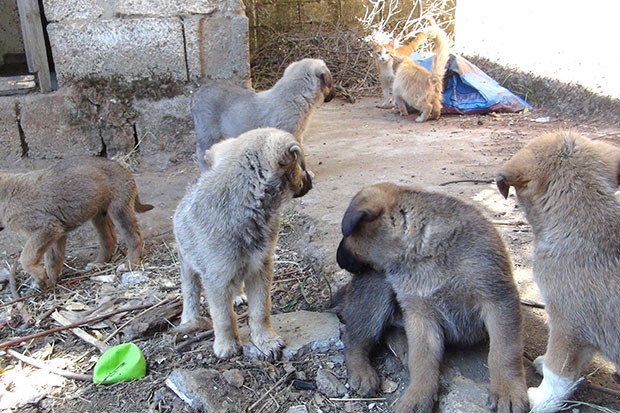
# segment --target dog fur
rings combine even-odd
[[[0,173],[0,229],[6,228],[22,233],[28,237],[20,256],[20,262],[24,270],[31,275],[38,287],[54,286],[63,266],[67,235],[90,219],[99,234],[100,249],[94,263],[104,263],[112,257],[116,243],[115,226],[128,248],[128,261],[133,265],[138,264],[143,246],[143,240],[135,212],[146,212],[154,207],[140,203],[136,183],[131,173],[115,161],[97,157],[65,159],[48,168],[25,173]]]
[[[620,365],[620,305],[618,299],[620,295],[620,203],[615,194],[620,178],[620,148],[603,142],[593,141],[567,130],[541,135],[530,142],[505,163],[496,180],[500,192],[507,198],[511,186],[515,188],[518,201],[523,208],[534,235],[533,275],[542,293],[548,315],[550,331],[545,355],[537,358],[535,364],[543,377],[541,386],[527,390],[534,411],[556,411],[572,393],[584,367],[596,351],[618,366]]]
[[[336,95],[332,76],[324,61],[319,59],[303,59],[288,65],[281,79],[269,90],[258,92],[229,83],[212,81],[200,88],[193,97],[191,110],[197,139],[196,148],[198,164],[202,173],[208,168],[204,160],[205,151],[222,138],[236,137],[242,133],[256,128],[271,127],[280,129],[291,133],[302,143],[302,135],[306,128],[314,109],[322,102],[328,102]]]
[[[387,183],[365,187],[352,200],[342,220],[343,237],[337,251],[338,265],[362,278],[370,271],[382,274],[393,290],[398,304],[402,310],[408,345],[408,364],[410,383],[395,406],[397,412],[431,412],[437,395],[440,365],[445,344],[472,345],[490,336],[489,364],[491,391],[494,407],[501,412],[524,412],[528,406],[522,360],[521,316],[519,299],[508,254],[500,236],[489,221],[473,206],[446,195],[435,194]],[[378,380],[364,355],[368,350],[362,347],[361,351],[346,348],[345,355],[353,389],[367,395],[376,392]],[[388,303],[378,304],[380,314],[371,323],[371,335],[375,336],[392,310]],[[357,298],[362,304],[371,301],[368,297]],[[382,302],[387,299],[385,291],[379,295]],[[355,361],[351,363],[351,354],[356,354]],[[365,317],[363,310],[356,316]]]
[[[270,321],[271,302],[270,293],[273,274],[273,257],[279,229],[279,208],[292,198],[305,195],[312,187],[311,175],[306,171],[302,148],[294,136],[287,132],[271,128],[251,130],[234,139],[227,139],[213,146],[207,153],[210,168],[201,174],[196,184],[191,187],[181,201],[173,217],[174,231],[179,251],[183,310],[178,331],[184,333],[194,330],[210,328],[212,322],[200,315],[200,294],[204,294],[207,300],[215,334],[214,351],[219,358],[229,358],[242,352],[236,317],[233,308],[233,297],[244,283],[247,296],[251,340],[266,359],[278,359],[284,343],[272,328]]]
[[[449,56],[449,51],[445,32],[437,26],[431,26],[426,29],[427,38],[434,40],[435,55],[430,70],[425,69],[408,57],[395,57],[396,70],[393,85],[393,91],[394,101],[402,116],[408,115],[407,105],[421,112],[415,121],[422,122],[430,118],[436,119],[440,117],[442,105],[443,81]]]

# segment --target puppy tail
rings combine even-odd
[[[147,204],[142,204],[140,201],[138,196],[137,195],[134,201],[134,210],[139,213],[145,212],[153,209],[154,207],[153,205]]]

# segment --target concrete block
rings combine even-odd
[[[63,158],[70,155],[96,155],[101,153],[103,148],[102,141],[96,126],[84,120],[84,112],[90,110],[72,88],[63,88],[56,92],[42,95],[33,95],[25,96],[19,103],[20,118],[25,140],[28,147],[28,156],[36,159]]]
[[[191,16],[183,18],[183,22],[187,44],[187,63],[190,80],[200,81],[205,78],[226,80],[244,86],[250,86],[249,48],[248,37],[249,24],[246,15],[236,15],[219,17],[211,16]]]
[[[98,0],[43,0],[43,12],[48,22],[55,22],[67,19],[79,20],[86,19],[94,19],[102,17],[103,15],[113,13],[115,2],[109,2]]]
[[[88,78],[109,78],[127,82],[138,80],[187,81],[183,28],[180,18],[170,18],[131,18],[93,21],[67,21],[59,23],[51,23],[47,26],[55,63],[59,85],[65,85],[71,81]]]
[[[66,20],[81,20],[108,19],[120,16],[131,17],[139,16],[144,17],[165,17],[198,14],[211,14],[217,11],[237,14],[243,11],[243,3],[238,0],[212,0],[208,1],[198,0],[133,0],[115,1],[93,0],[43,0],[46,19],[50,22],[56,22]]]
[[[22,149],[19,132],[16,109],[18,108],[16,99],[8,98],[0,98],[0,159],[3,159],[2,169],[8,168],[13,163],[19,160],[22,154]]]
[[[158,101],[144,100],[136,100],[132,106],[137,113],[136,126],[136,131],[139,142],[139,149],[141,154],[150,154],[165,153],[169,155],[175,155],[181,153],[193,153],[195,149],[195,137],[193,124],[190,113],[191,96],[180,95],[170,99],[163,99]]]

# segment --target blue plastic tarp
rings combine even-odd
[[[502,86],[476,66],[463,57],[456,55],[450,55],[444,80],[444,85],[442,114],[482,114],[492,112],[519,112],[525,109],[532,110],[531,106],[521,98]],[[423,59],[419,54],[415,53],[410,57],[423,67],[429,69],[432,63],[433,56]]]

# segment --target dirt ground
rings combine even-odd
[[[304,360],[270,363],[237,357],[225,362],[214,358],[211,337],[176,350],[185,337],[176,337],[171,327],[177,324],[180,311],[178,269],[171,226],[171,214],[198,170],[191,152],[140,157],[131,162],[140,190],[141,200],[155,205],[155,209],[139,216],[147,247],[144,263],[133,275],[133,282],[114,272],[123,255],[117,254],[115,264],[87,272],[80,270],[94,253],[95,242],[92,228],[82,227],[69,240],[64,280],[55,290],[37,293],[27,276],[17,267],[17,281],[26,311],[36,322],[27,326],[17,303],[13,303],[8,282],[0,284],[0,342],[57,327],[51,315],[56,310],[73,313],[79,320],[126,306],[143,306],[82,329],[110,345],[132,340],[142,348],[148,363],[148,375],[139,381],[99,387],[87,381],[65,379],[16,361],[12,356],[0,351],[0,411],[47,412],[170,412],[193,411],[164,385],[167,377],[174,368],[208,368],[220,373],[233,371],[243,376],[242,384],[226,404],[231,411],[286,412],[293,406],[305,405],[309,412],[343,412],[386,411],[408,380],[402,368],[390,355],[380,355],[378,365],[382,376],[399,386],[377,399],[338,400],[324,396],[313,389],[300,389],[300,383],[313,383],[318,367],[331,369],[343,383],[347,380],[341,349],[307,356]],[[447,116],[418,125],[413,114],[403,119],[394,111],[374,108],[380,98],[364,98],[353,104],[337,99],[318,108],[303,139],[309,168],[315,173],[314,189],[284,209],[282,232],[277,253],[273,300],[273,313],[301,310],[323,310],[328,306],[331,293],[348,280],[349,275],[337,268],[334,255],[340,236],[340,221],[351,197],[365,185],[385,181],[417,186],[429,190],[454,195],[479,205],[499,229],[511,253],[518,287],[524,302],[542,302],[531,275],[532,233],[513,196],[504,201],[492,183],[499,166],[529,140],[541,133],[568,127],[589,137],[620,145],[620,128],[592,122],[576,122],[539,109],[529,113],[476,116]],[[90,374],[100,351],[66,330],[30,340],[11,347],[16,351],[77,373]],[[613,367],[598,358],[585,369],[586,381],[576,393],[574,409],[584,412],[620,410],[620,386],[612,380]],[[544,353],[547,332],[544,310],[524,303],[524,360],[530,386],[539,384],[529,361]],[[24,239],[5,231],[0,234],[0,257],[5,265],[0,275],[9,273]],[[475,357],[470,374],[485,376],[484,348],[465,351],[449,350],[448,357]],[[23,170],[46,166],[43,161],[20,164]]]

